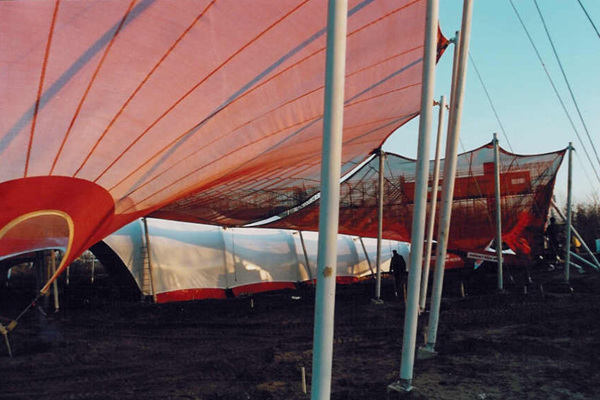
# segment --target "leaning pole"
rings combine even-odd
[[[570,281],[570,255],[571,235],[572,213],[572,153],[573,149],[572,142],[569,142],[568,151],[568,180],[567,203],[566,233],[565,234],[565,255],[564,278],[567,285]]]
[[[496,222],[496,242],[497,264],[497,287],[500,292],[504,289],[503,280],[503,274],[502,235],[501,198],[500,175],[499,144],[496,132],[493,136],[494,170],[494,182],[495,204],[496,208],[495,212]]]
[[[429,217],[427,224],[427,233],[425,258],[423,264],[423,269],[421,281],[421,286],[419,306],[421,310],[425,310],[430,267],[433,237],[437,204],[437,199],[439,180],[440,158],[441,137],[444,127],[444,115],[446,103],[445,96],[441,96],[439,104],[438,127],[436,141],[435,157],[432,184],[431,199]]]
[[[464,0],[462,25],[457,50],[459,54],[457,59],[456,74],[452,90],[456,97],[451,99],[450,122],[448,128],[448,137],[446,150],[442,196],[442,208],[439,221],[438,241],[429,319],[427,341],[426,345],[419,349],[421,358],[426,358],[436,355],[435,349],[441,301],[447,245],[450,223],[456,170],[458,146],[460,135],[460,127],[465,88],[472,12],[472,0]]]
[[[323,127],[321,182],[321,202],[320,206],[315,308],[314,340],[313,345],[313,367],[311,393],[311,400],[326,400],[330,399],[331,385],[334,327],[335,292],[337,251],[337,239],[339,216],[339,199],[343,121],[347,10],[347,0],[329,0],[328,7],[327,40],[324,108]]]
[[[378,192],[378,228],[377,245],[376,268],[376,290],[374,302],[377,303],[382,303],[381,298],[381,250],[383,227],[383,213],[384,181],[384,163],[386,155],[384,151],[380,149],[379,151]]]
[[[419,297],[424,238],[426,209],[427,190],[429,174],[429,150],[435,75],[435,64],[436,60],[439,5],[438,0],[427,0],[425,40],[422,75],[421,108],[420,113],[416,179],[414,198],[414,210],[411,235],[411,246],[406,307],[404,325],[400,375],[400,379],[389,385],[387,389],[401,392],[406,392],[412,390],[412,383],[419,308]]]
[[[594,254],[585,241],[574,227],[571,224],[571,231],[573,235],[575,235],[591,258],[593,262],[591,264],[596,270],[600,270],[600,263]],[[566,223],[567,219],[563,212],[560,209],[552,200],[551,205],[565,223]]]

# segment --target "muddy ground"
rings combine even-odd
[[[93,285],[74,285],[62,294],[62,311],[44,316],[37,308],[31,309],[9,335],[14,357],[9,359],[4,344],[0,342],[0,399],[308,399],[301,387],[301,368],[306,367],[310,392],[314,295],[310,289],[233,299],[156,305],[121,301],[109,287],[110,280],[99,280]],[[443,304],[436,359],[416,361],[414,375],[415,390],[405,398],[420,399],[600,399],[600,273],[573,274],[572,292],[560,284],[562,272],[541,269],[532,273],[533,282],[524,294],[524,277],[516,277],[515,283],[507,282],[508,290],[502,294],[495,293],[493,277],[467,275],[467,298],[458,296],[458,278],[450,279]],[[403,301],[393,297],[392,281],[384,281],[384,305],[370,304],[374,284],[367,282],[351,286],[339,286],[337,292],[332,399],[383,399],[396,397],[386,393],[387,386],[397,379],[399,373],[404,309]],[[22,292],[2,290],[0,316],[12,318],[27,304]],[[420,329],[428,322],[425,314]]]

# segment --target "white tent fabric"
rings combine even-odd
[[[252,228],[228,228],[156,219],[147,219],[150,248],[150,261],[153,287],[157,302],[181,301],[205,298],[224,298],[228,288],[236,296],[252,293],[296,287],[297,282],[311,282],[316,275],[318,233],[287,230]],[[339,235],[337,273],[338,283],[350,283],[369,275],[376,269],[376,239],[355,237],[346,235]],[[143,282],[149,282],[144,277],[146,254],[145,234],[142,222],[138,220],[126,226],[106,238],[104,242],[115,251],[132,274],[141,289],[151,295],[151,288],[145,287]],[[392,248],[396,250],[408,260],[408,243],[384,240],[382,244],[382,270],[388,272]],[[306,257],[302,245],[303,240],[306,248]]]

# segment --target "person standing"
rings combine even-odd
[[[407,273],[405,260],[402,256],[398,254],[396,250],[392,250],[392,255],[390,267],[390,272],[393,273],[395,286],[394,285],[395,296],[398,297],[398,291],[406,292],[404,287],[406,274]]]

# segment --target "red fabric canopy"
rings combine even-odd
[[[323,0],[210,0],[104,0],[38,1],[19,0],[0,3],[0,223],[0,258],[23,251],[46,248],[49,242],[36,233],[27,238],[18,224],[54,220],[45,237],[61,231],[60,247],[68,248],[65,263],[105,236],[138,217],[153,212],[166,217],[220,224],[240,224],[278,213],[318,191],[322,124],[327,2]],[[391,133],[419,113],[426,2],[422,0],[354,0],[349,3],[346,77],[343,170],[348,172]],[[440,55],[447,42],[440,34]],[[54,218],[37,219],[46,214]],[[12,238],[19,236],[19,246]]]

